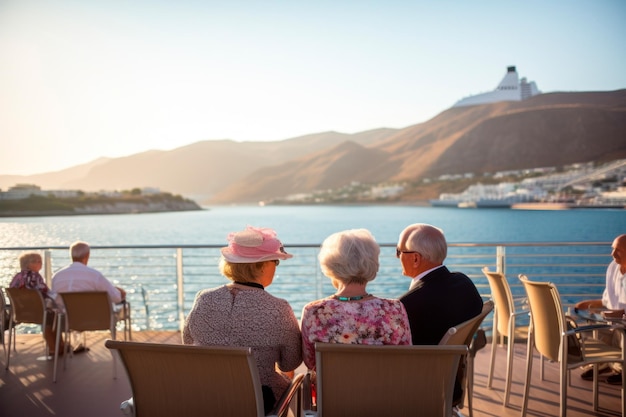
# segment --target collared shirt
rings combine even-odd
[[[410,285],[409,290],[411,290],[416,287],[421,279],[422,278],[426,275],[435,270],[442,267],[444,265],[440,265],[423,272],[417,276],[413,278]]]
[[[101,291],[107,291],[112,303],[120,303],[122,300],[120,291],[107,279],[98,271],[85,265],[80,262],[74,262],[55,273],[52,279],[52,286],[51,290],[57,295],[57,304],[62,305],[61,297],[58,294],[62,292]]]
[[[626,309],[626,274],[621,273],[619,264],[614,261],[609,265],[606,274],[606,285],[602,299],[603,305],[608,308],[613,310]]]

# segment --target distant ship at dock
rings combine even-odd
[[[541,190],[520,188],[516,188],[516,184],[510,183],[502,183],[491,185],[486,185],[479,183],[467,188],[464,192],[456,194],[448,193],[442,193],[438,199],[428,200],[432,207],[438,207],[480,208],[510,208],[513,204],[524,203],[529,203],[538,201],[546,194]]]

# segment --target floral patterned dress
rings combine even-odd
[[[301,318],[301,323],[303,358],[305,365],[310,369],[315,369],[315,353],[314,346],[316,342],[379,345],[410,345],[412,342],[409,322],[403,304],[398,300],[373,297],[355,301],[342,301],[331,297],[311,302],[304,307]]]

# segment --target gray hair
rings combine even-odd
[[[356,283],[362,284],[371,281],[375,278],[379,268],[379,260],[380,248],[371,233],[365,229],[352,229],[332,234],[326,238],[322,244],[318,258],[322,271],[327,277],[341,281],[345,284]]]
[[[400,242],[404,244],[406,250],[419,252],[425,259],[433,263],[442,265],[447,255],[447,243],[442,229],[428,224],[421,223],[417,223],[406,227],[400,236]]]
[[[37,252],[26,252],[22,254],[21,254],[19,258],[20,266],[21,271],[28,270],[30,265],[35,262],[42,261],[42,259],[41,255]]]
[[[73,243],[70,247],[70,255],[73,261],[79,261],[83,259],[90,254],[90,247],[86,242],[78,241]]]

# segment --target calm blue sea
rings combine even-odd
[[[92,245],[193,244],[222,244],[229,232],[242,229],[247,225],[270,227],[277,230],[279,238],[286,244],[318,244],[332,232],[353,228],[368,228],[380,243],[395,243],[400,232],[406,225],[418,222],[429,223],[441,227],[450,243],[548,242],[577,241],[611,242],[616,235],[626,232],[626,210],[590,209],[559,211],[533,211],[498,209],[470,209],[367,205],[363,206],[255,206],[213,207],[203,211],[147,214],[4,218],[0,218],[0,247],[43,246],[67,245],[76,240],[85,240]]]
[[[333,288],[316,267],[315,253],[309,249],[290,248],[290,245],[318,245],[331,233],[351,228],[368,228],[380,244],[395,244],[402,229],[411,223],[422,222],[433,224],[443,229],[449,243],[599,242],[610,243],[617,234],[626,233],[626,210],[593,209],[562,211],[528,211],[501,209],[468,209],[370,205],[364,206],[253,206],[217,207],[202,211],[152,214],[0,218],[0,248],[43,247],[67,246],[77,240],[88,241],[92,246],[145,245],[224,245],[229,232],[240,230],[249,225],[274,228],[294,259],[282,264],[270,289],[273,294],[288,300],[298,316],[303,305],[312,300],[332,293]],[[143,328],[178,328],[179,318],[177,295],[175,249],[133,250],[104,249],[95,252],[89,264],[100,270],[110,279],[128,290],[133,310],[134,325]],[[507,252],[507,272],[515,283],[517,274],[529,271],[535,278],[552,280],[562,286],[565,303],[575,303],[578,293],[600,294],[610,250],[603,244],[594,249],[598,254],[589,256],[590,247],[580,249],[585,256],[561,258],[556,248],[534,255],[531,247],[529,255],[514,255],[526,249],[510,248]],[[186,249],[184,259],[184,310],[189,311],[197,290],[223,285],[226,281],[218,272],[219,251]],[[377,295],[395,298],[407,290],[408,279],[402,275],[400,266],[391,248],[386,248],[381,254],[381,267],[377,279],[367,287]],[[483,293],[488,293],[488,285],[481,271],[483,265],[494,267],[494,247],[471,251],[473,258],[463,258],[468,252],[462,248],[455,250],[456,258],[448,257],[447,264],[470,275]],[[6,285],[17,269],[18,250],[0,251],[0,285]],[[53,251],[52,272],[68,263],[65,249]],[[564,265],[561,269],[540,266],[543,262]],[[518,282],[512,289],[516,295],[523,291]],[[573,287],[564,286],[568,279]],[[482,252],[490,254],[481,259]],[[588,282],[588,288],[580,287]]]

